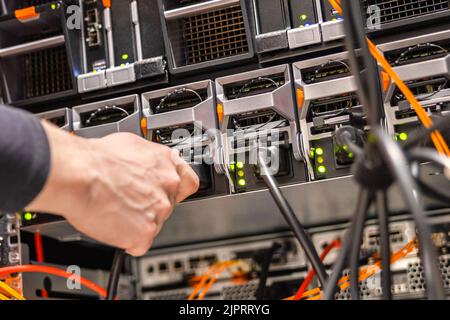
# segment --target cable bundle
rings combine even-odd
[[[281,212],[305,251],[322,285],[323,295],[315,296],[314,299],[322,298],[326,300],[334,299],[336,291],[342,289],[341,276],[346,265],[350,265],[350,290],[353,299],[359,299],[360,263],[360,251],[363,232],[369,208],[374,203],[377,212],[380,231],[381,262],[379,266],[382,271],[381,279],[383,299],[392,299],[390,265],[395,255],[391,257],[389,230],[389,212],[387,194],[387,189],[394,183],[398,184],[401,194],[411,213],[418,230],[418,245],[430,299],[445,299],[446,295],[439,271],[437,251],[431,239],[431,229],[426,220],[419,186],[430,196],[450,203],[450,194],[436,189],[423,183],[418,176],[414,176],[409,169],[410,164],[420,161],[430,161],[443,167],[448,174],[450,167],[450,150],[439,130],[448,128],[450,116],[435,124],[409,88],[400,78],[377,48],[366,36],[362,18],[360,2],[351,0],[329,0],[334,9],[344,16],[345,42],[350,57],[349,64],[356,81],[358,96],[365,110],[371,130],[368,141],[364,148],[359,147],[345,130],[341,130],[342,136],[338,137],[358,156],[354,166],[355,178],[361,188],[356,209],[351,221],[349,230],[329,278],[325,273],[323,265],[306,232],[284,197],[267,167],[263,152],[259,152],[258,163],[261,169],[262,176]],[[425,128],[414,135],[414,139],[402,148],[386,135],[381,126],[383,101],[382,91],[377,62],[391,78],[411,105]],[[421,148],[411,148],[419,141],[429,134],[438,153]],[[295,298],[299,299],[309,295],[305,284],[301,286]],[[366,68],[362,73],[356,54],[357,49],[361,51],[363,64]]]

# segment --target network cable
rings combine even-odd
[[[373,89],[379,87],[378,73],[372,59],[371,54],[378,55],[371,42],[367,43],[361,13],[360,3],[356,1],[343,1],[342,10],[335,0],[329,0],[336,10],[344,13],[344,27],[347,34],[346,43],[351,57],[350,61],[358,86],[358,93],[361,100],[365,102],[366,111],[371,127],[373,139],[367,150],[366,163],[359,161],[360,169],[364,170],[368,168],[387,167],[391,178],[398,182],[404,198],[411,211],[419,229],[419,233],[422,258],[425,268],[426,279],[429,286],[429,297],[433,299],[443,299],[445,295],[437,266],[437,256],[430,238],[430,230],[425,220],[422,206],[418,196],[414,197],[417,188],[414,180],[408,169],[408,164],[402,150],[380,130],[379,121],[380,112],[377,111],[382,107],[381,92]],[[355,244],[350,252],[351,260],[351,292],[354,299],[358,299],[359,294],[358,279],[358,261],[355,257],[359,254],[359,247]],[[356,63],[355,44],[358,44],[361,49],[363,59],[367,68],[363,78],[359,67]],[[444,143],[439,140],[443,136],[434,132],[433,137],[436,146],[441,153],[445,152]],[[374,182],[361,181],[361,176],[359,181],[363,188],[373,188]],[[335,283],[330,283],[327,289],[326,298],[331,298]],[[423,110],[412,94],[408,98],[416,102],[416,111],[421,119],[419,112]],[[390,182],[388,178],[386,186],[381,185],[374,189],[382,190],[387,188]],[[407,94],[411,93],[407,87],[400,85]],[[354,225],[354,229],[361,225],[361,221]],[[393,72],[389,65],[386,69]],[[426,115],[422,116],[423,120],[427,120]],[[394,80],[399,80],[394,73]],[[428,121],[425,126],[432,126]],[[333,280],[339,275],[332,275]],[[377,208],[384,211],[387,207],[381,208]],[[339,261],[343,267],[344,261]],[[389,287],[382,290],[390,290]],[[359,236],[357,242],[361,241]],[[397,158],[397,163],[393,160]],[[381,249],[386,250],[385,246]],[[363,179],[371,179],[366,177]]]
[[[261,149],[258,152],[258,165],[261,172],[261,176],[266,184],[273,198],[287,223],[301,245],[304,251],[317,275],[322,286],[325,287],[328,277],[326,270],[316,250],[310,237],[296,216],[293,210],[281,192],[266,163],[266,159]]]
[[[118,286],[120,275],[125,257],[125,250],[121,249],[116,249],[115,252],[113,260],[109,278],[107,287],[107,291],[106,300],[114,300],[117,294]]]

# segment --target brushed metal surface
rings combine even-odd
[[[287,230],[287,227],[267,189],[252,192],[198,200],[179,204],[155,241],[154,248],[180,245],[201,242]],[[337,223],[347,221],[353,213],[358,195],[358,187],[351,176],[342,177],[287,186],[281,188],[300,221],[307,227]],[[43,235],[53,237],[63,241],[84,240],[90,240],[74,230],[65,220],[38,226],[34,226],[24,229],[31,231],[39,229]],[[449,188],[449,181],[433,167],[425,164],[422,168],[422,177],[428,184],[432,184],[437,187]],[[389,208],[392,213],[407,213],[407,209],[396,186],[392,186],[389,193]],[[447,205],[425,198],[425,205],[427,209],[448,208]]]

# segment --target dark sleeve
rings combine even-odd
[[[32,115],[17,109],[0,105],[0,212],[16,212],[21,210],[29,204],[38,194],[44,186],[48,176],[50,167],[50,149],[46,134],[39,120]]]

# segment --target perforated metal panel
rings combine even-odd
[[[231,7],[202,14],[183,19],[183,31],[186,47],[186,64],[189,65],[228,57],[246,53],[249,51],[246,35],[244,20],[242,11],[240,6],[233,6]]]
[[[23,55],[23,66],[25,81],[24,91],[25,98],[32,98],[61,92],[71,90],[73,87],[72,77],[68,62],[66,50],[64,46],[60,46],[43,50],[33,52]]]
[[[222,294],[222,298],[225,300],[256,300],[256,296],[255,296],[257,288],[258,288],[258,283],[256,282],[252,282],[254,283],[249,283],[244,285],[228,287],[223,288]]]
[[[398,21],[410,18],[443,11],[449,9],[449,0],[363,0],[363,7],[368,9],[368,6],[375,5],[381,9],[381,23],[384,24]]]

